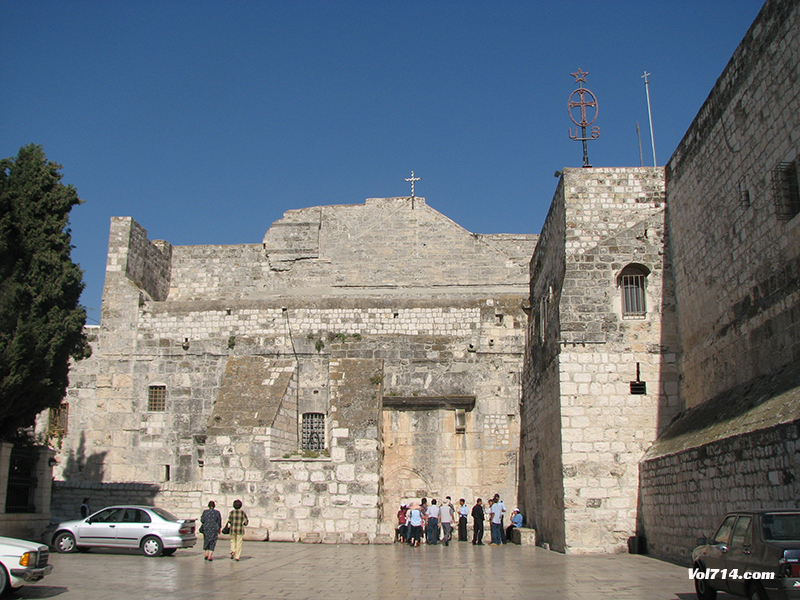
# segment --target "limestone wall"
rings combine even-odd
[[[682,348],[682,396],[687,407],[695,406],[722,391],[798,360],[800,353],[800,287],[800,217],[780,221],[773,188],[773,171],[780,163],[798,159],[800,132],[800,51],[800,9],[796,2],[770,0],[765,4],[667,165],[668,223],[675,268],[678,319]]]
[[[423,295],[451,288],[497,285],[502,287],[517,286],[525,277],[528,259],[535,245],[536,235],[484,235],[472,234],[426,204],[424,198],[367,199],[366,204],[317,207],[289,211],[267,231],[262,246],[191,246],[175,248],[170,293],[173,301],[264,296],[277,293],[300,295],[321,293],[347,295],[354,290],[420,289]]]
[[[672,294],[669,266],[664,259],[664,186],[662,169],[635,168],[627,169],[565,169],[531,266],[531,330],[528,361],[541,367],[531,370],[532,381],[525,388],[525,413],[558,420],[560,431],[551,424],[540,431],[532,421],[525,435],[540,438],[534,441],[523,440],[523,448],[539,448],[539,459],[551,478],[536,487],[534,499],[549,499],[548,514],[541,541],[566,552],[627,552],[627,539],[637,531],[638,461],[660,431],[678,412],[676,359],[677,349],[672,303],[662,300]],[[629,264],[643,265],[648,273],[645,288],[646,314],[623,317],[618,276]],[[644,394],[632,394],[630,383],[637,380],[637,370],[646,387]],[[561,510],[564,537],[559,537],[556,514]],[[551,479],[560,459],[560,481]],[[548,456],[556,442],[560,456]]]
[[[187,512],[199,512],[211,498],[223,507],[241,498],[250,517],[252,537],[313,542],[377,542],[391,540],[396,500],[384,492],[398,466],[436,474],[425,493],[474,496],[500,492],[511,505],[516,499],[519,387],[525,320],[521,305],[527,280],[522,255],[536,236],[473,236],[417,199],[385,199],[359,205],[290,211],[269,230],[263,245],[173,247],[148,241],[144,229],[130,219],[113,219],[101,326],[93,337],[93,357],[73,365],[68,393],[70,427],[62,442],[57,473],[64,495],[83,486],[144,486],[152,501]],[[457,434],[449,413],[424,412],[414,417],[421,431],[436,433],[425,438],[408,421],[391,431],[414,454],[398,460],[384,456],[384,427],[394,411],[382,409],[383,394],[391,396],[474,396],[466,432]],[[324,415],[324,450],[302,452],[302,414],[310,412]],[[170,249],[167,273],[152,284],[134,276],[164,248]],[[165,409],[152,409],[147,400],[152,386],[165,388]],[[159,299],[164,282],[170,286],[167,298]]]
[[[747,507],[797,507],[796,417],[800,408],[800,309],[800,216],[782,218],[786,203],[773,187],[780,170],[797,169],[800,130],[800,89],[794,84],[800,75],[800,7],[795,1],[768,0],[742,41],[667,166],[667,223],[674,266],[680,347],[680,395],[686,411],[660,438],[642,463],[642,523],[650,553],[685,563],[697,536],[711,531],[724,511]]]
[[[531,260],[530,301],[530,313],[527,333],[521,416],[522,424],[520,443],[520,507],[528,526],[538,530],[541,542],[558,551],[565,550],[564,525],[564,505],[559,358],[560,348],[560,302],[566,265],[566,224],[563,180],[560,180],[535,252]]]
[[[680,564],[691,566],[691,551],[698,537],[710,537],[728,511],[749,509],[755,507],[780,507],[795,506],[800,493],[800,464],[798,460],[798,421],[723,439],[699,446],[687,445],[686,450],[671,454],[661,455],[657,452],[650,453],[642,466],[642,506],[649,553]]]

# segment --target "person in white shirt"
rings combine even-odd
[[[496,495],[491,508],[491,541],[490,545],[502,545],[503,541],[502,518],[505,508],[504,503],[499,499],[499,495]]]
[[[426,532],[427,543],[433,545],[437,545],[439,538],[439,524],[440,508],[437,504],[436,499],[432,499],[431,504],[428,508],[427,514],[428,518]]]
[[[439,517],[443,533],[442,539],[445,546],[448,546],[452,536],[452,525],[454,510],[451,502],[451,498],[447,496],[440,509],[440,517]]]
[[[468,523],[469,509],[464,498],[459,500],[458,515],[459,513],[458,534],[459,541],[468,541],[467,535],[467,527]]]
[[[422,526],[422,516],[420,508],[418,504],[414,504],[408,512],[409,528],[409,543],[413,546],[419,546],[420,542]]]

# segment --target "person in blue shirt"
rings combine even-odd
[[[521,528],[523,523],[523,517],[517,507],[512,512],[511,520],[511,524],[506,528],[506,538],[511,541],[511,533],[514,528]]]

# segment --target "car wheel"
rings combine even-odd
[[[4,567],[0,564],[0,596],[5,595],[5,593],[11,589],[9,583],[9,579]]]
[[[767,600],[767,597],[763,589],[759,585],[755,584],[748,590],[748,596],[747,596],[749,600]]]
[[[56,550],[60,553],[72,553],[77,551],[77,547],[75,538],[73,534],[69,532],[62,532],[56,536],[54,543]]]
[[[717,590],[710,587],[706,579],[694,578],[694,584],[696,593],[698,600],[715,600],[717,595]],[[696,564],[695,568],[707,573],[707,570],[702,565]]]
[[[141,544],[141,549],[144,555],[151,557],[157,557],[161,555],[163,551],[163,545],[160,539],[156,537],[151,536],[144,539]]]
[[[162,552],[162,556],[172,556],[176,551],[175,547],[171,549],[163,549]]]

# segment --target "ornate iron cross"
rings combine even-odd
[[[599,111],[597,99],[589,89],[582,87],[589,72],[583,72],[580,68],[577,72],[571,74],[580,87],[570,95],[568,103],[568,113],[572,121],[582,129],[580,138],[576,127],[573,134],[572,128],[569,129],[569,138],[578,141],[582,141],[583,149],[583,168],[589,168],[587,141],[597,139],[601,133],[598,126],[591,127],[590,138],[586,134],[586,128],[596,120]],[[579,114],[573,109],[578,109]]]

